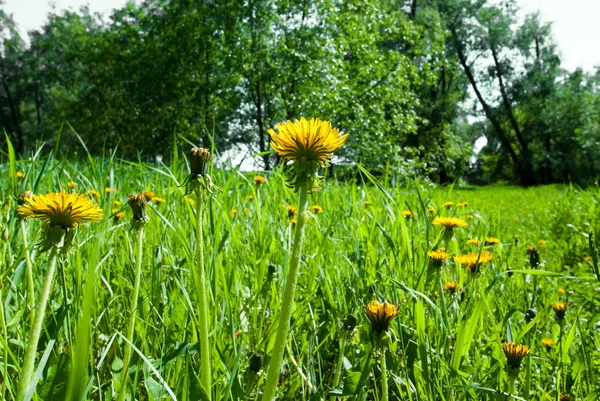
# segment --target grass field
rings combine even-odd
[[[381,351],[373,348],[365,306],[371,299],[399,304],[398,316],[390,323],[385,356],[390,400],[563,400],[596,400],[600,398],[599,346],[600,296],[590,251],[588,233],[598,229],[599,190],[559,186],[525,189],[513,187],[462,188],[429,186],[415,182],[391,188],[363,174],[348,182],[326,179],[321,192],[310,195],[309,204],[323,207],[309,216],[291,327],[277,392],[282,400],[381,400]],[[91,159],[86,163],[73,163],[39,156],[31,160],[4,164],[1,276],[1,399],[14,399],[30,326],[26,272],[27,258],[31,261],[36,296],[41,289],[49,254],[37,252],[41,223],[17,219],[15,196],[27,189],[39,194],[67,189],[68,182],[77,182],[76,193],[98,190],[105,219],[78,227],[76,252],[59,259],[35,364],[39,380],[34,400],[66,400],[71,377],[70,399],[115,400],[123,382],[123,352],[136,264],[136,235],[130,228],[131,210],[126,203],[129,193],[150,190],[166,202],[150,201],[143,241],[142,277],[126,396],[130,400],[200,400],[199,379],[198,313],[195,286],[195,206],[182,185],[188,171],[184,159],[174,159],[171,164],[146,166],[108,159]],[[295,228],[288,207],[297,204],[297,195],[286,186],[283,172],[264,174],[268,182],[257,188],[252,174],[217,170],[211,171],[213,182],[223,189],[206,205],[204,223],[212,365],[212,400],[258,400],[266,377]],[[427,252],[443,246],[453,255],[489,250],[495,257],[475,275],[451,259],[441,269],[431,268]],[[510,371],[501,345],[504,340],[531,346],[519,372]],[[435,216],[456,216],[468,221],[468,227],[456,229],[450,242],[445,240],[441,228],[431,224]],[[556,317],[551,304],[563,300],[569,304],[563,321]],[[499,245],[466,245],[468,239],[500,238]],[[541,261],[535,270],[530,264],[528,245],[536,247]],[[457,281],[459,289],[453,294],[443,288],[447,281]],[[544,338],[553,339],[550,348],[541,342]],[[13,172],[22,170],[24,177],[18,180]],[[415,213],[403,218],[405,209]]]

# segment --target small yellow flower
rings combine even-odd
[[[586,256],[585,258],[584,256],[584,260],[588,262],[592,262],[593,260],[594,259],[590,256]]]
[[[70,182],[67,184],[68,188],[72,190],[76,188],[78,184],[74,182]]]
[[[410,219],[412,217],[413,213],[412,211],[408,210],[403,210],[402,212],[402,216],[407,219]]]
[[[313,205],[312,207],[311,205],[311,211],[316,214],[319,214],[323,212],[323,208],[321,206],[317,205]]]
[[[160,197],[154,196],[152,200],[152,202],[153,202],[158,205],[159,204],[165,204],[166,202],[166,200],[165,199]]]
[[[445,202],[443,205],[444,208],[448,209],[454,206],[454,202],[448,201],[449,202]]]
[[[538,243],[540,247],[545,247],[547,245],[547,241],[542,239],[541,241],[540,239]]]
[[[557,301],[559,302],[554,302],[552,305],[552,309],[553,309],[558,319],[561,320],[564,318],[568,305],[566,301]]]
[[[115,188],[111,188],[107,187],[106,186],[105,191],[106,194],[115,193],[117,192],[117,189]]]
[[[465,207],[469,204],[465,202],[460,202],[462,203],[458,203],[457,202],[456,207]]]
[[[470,239],[466,241],[466,245],[477,245],[481,244],[481,240],[475,239]]]
[[[469,215],[466,216],[466,219],[469,220],[473,220],[474,218],[474,216],[469,214]]]
[[[459,218],[449,217],[436,217],[431,224],[439,226],[444,227],[444,229],[448,231],[452,231],[456,228],[466,227],[469,225],[465,221]]]
[[[266,181],[265,177],[258,175],[257,175],[253,177],[253,180],[256,185],[260,187],[260,186],[266,182]]]
[[[290,224],[293,226],[296,226],[297,222],[298,221],[294,218],[290,220]]]
[[[494,258],[494,254],[490,253],[484,250],[481,254],[475,253],[471,253],[463,255],[458,255],[454,257],[454,261],[462,265],[473,273],[478,273],[480,266],[490,261]]]
[[[452,281],[447,281],[444,286],[444,290],[451,293],[451,294],[455,294],[459,288],[458,282]]]
[[[25,174],[22,172],[18,171],[17,173],[16,171],[16,176],[18,180],[21,180],[25,178]]]
[[[91,190],[87,190],[85,193],[87,196],[95,198],[95,199],[99,199],[101,196],[99,192],[93,189]]]
[[[148,201],[152,201],[155,196],[155,193],[149,190],[144,192],[145,199]]]
[[[117,200],[116,199],[113,203],[113,207],[118,208],[122,207],[121,206],[121,202]]]
[[[373,203],[367,200],[363,202],[363,206],[366,208],[370,207],[372,204]]]
[[[287,214],[289,219],[295,218],[293,217],[298,213],[298,209],[294,206],[288,206],[287,209]]]
[[[121,209],[115,208],[110,212],[112,212],[114,221],[115,223],[124,218],[125,218],[125,213],[122,211],[118,211]]]
[[[501,242],[499,238],[491,237],[487,237],[485,241],[485,244],[488,245],[495,245],[500,243]]]
[[[371,323],[372,331],[380,333],[388,330],[389,324],[393,318],[397,315],[399,309],[398,305],[393,305],[386,302],[381,303],[378,301],[370,301],[367,305],[366,309],[366,313]]]
[[[232,210],[231,208],[230,214],[233,218],[234,217],[237,215],[238,211],[238,209],[234,208]]]
[[[435,215],[437,212],[437,210],[435,208],[431,207],[427,209],[427,214],[431,215]]]
[[[332,154],[340,148],[348,139],[348,134],[340,135],[340,129],[332,127],[331,122],[313,118],[308,121],[303,116],[300,120],[290,121],[280,123],[276,125],[278,133],[271,129],[268,132],[272,140],[270,145],[277,153],[281,157],[288,160],[304,160],[317,162],[321,167],[325,167]]]
[[[515,369],[519,369],[522,359],[526,357],[530,353],[530,349],[528,346],[519,344],[514,342],[502,342],[502,348],[505,354],[507,361],[507,365],[511,368]]]
[[[195,202],[192,198],[187,198],[188,203],[192,206],[196,203]]]
[[[567,291],[563,288],[560,288],[558,289],[559,295],[564,296],[566,292]]]
[[[445,249],[438,249],[440,250],[432,251],[428,252],[427,254],[432,264],[437,267],[441,267],[443,263],[451,258],[451,254],[445,251]]]
[[[247,200],[245,201],[250,201],[254,199],[253,195],[248,195],[245,199]]]
[[[550,351],[554,343],[552,339],[550,338],[545,338],[541,341],[544,346],[545,346],[547,351]]]

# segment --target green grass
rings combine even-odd
[[[394,188],[359,178],[346,182],[326,179],[322,191],[309,196],[309,204],[323,206],[323,213],[309,217],[289,340],[279,387],[280,400],[333,400],[339,396],[352,400],[378,400],[380,396],[380,365],[368,339],[370,327],[363,309],[372,298],[400,304],[400,312],[391,325],[386,363],[390,400],[504,400],[510,386],[501,341],[511,340],[530,345],[533,352],[524,361],[515,386],[514,399],[558,400],[561,393],[569,393],[572,399],[597,400],[600,396],[598,338],[600,315],[599,283],[585,257],[590,255],[587,233],[598,229],[598,191],[558,186],[523,189],[514,187],[440,188],[414,182]],[[195,216],[181,186],[188,170],[181,158],[170,166],[145,166],[106,158],[83,164],[39,156],[29,161],[12,161],[2,167],[2,231],[6,228],[9,239],[1,243],[2,317],[0,349],[1,399],[12,399],[16,390],[30,322],[27,298],[26,251],[32,259],[35,291],[39,293],[49,255],[35,252],[41,230],[38,221],[25,222],[30,248],[25,248],[13,197],[27,188],[38,194],[66,189],[68,181],[78,182],[77,192],[98,189],[105,220],[78,228],[78,251],[59,262],[36,360],[40,379],[33,400],[113,400],[118,394],[135,267],[136,235],[130,229],[131,212],[126,205],[127,194],[149,189],[167,200],[165,204],[150,203],[150,221],[145,228],[141,287],[126,400],[199,399],[199,353],[195,283]],[[277,171],[267,175],[268,182],[257,190],[250,175],[232,171],[213,170],[210,176],[224,190],[208,203],[204,219],[213,382],[212,395],[215,400],[259,400],[274,339],[282,292],[290,256],[294,229],[285,207],[297,204],[297,194],[285,186],[284,175]],[[442,269],[440,279],[428,274],[427,252],[443,244],[441,232],[424,211],[433,205],[441,216],[474,217],[467,228],[458,229],[448,248],[454,254],[477,250],[464,244],[468,238],[499,237],[502,244],[487,248],[496,255],[477,278],[452,261]],[[544,239],[548,245],[538,248],[542,262],[537,270],[530,270],[526,249]],[[561,298],[569,302],[562,333],[550,305]],[[465,295],[443,293],[439,287],[447,280],[457,280]],[[114,201],[120,201],[127,218],[115,222],[112,211]],[[469,202],[465,208],[442,209],[444,201]],[[556,344],[547,352],[540,340],[550,336]],[[409,221],[401,216],[404,208],[417,212]],[[528,323],[524,313],[533,307],[537,316]],[[342,362],[338,386],[334,386],[338,360]],[[25,179],[16,182],[13,171],[24,171]],[[115,193],[105,193],[104,188],[117,188]],[[354,316],[357,326],[348,329]]]

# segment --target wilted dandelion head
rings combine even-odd
[[[557,301],[552,304],[552,308],[556,315],[557,319],[562,320],[568,307],[568,305],[566,301]]]
[[[481,265],[489,262],[494,258],[494,254],[484,251],[480,253],[471,253],[463,255],[456,255],[454,258],[455,262],[460,264],[469,270],[473,273],[478,273]]]
[[[271,138],[271,146],[277,153],[281,157],[288,160],[300,160],[315,161],[322,167],[326,166],[332,154],[340,148],[348,140],[348,134],[340,135],[340,129],[332,127],[331,122],[313,118],[308,120],[303,117],[300,120],[288,121],[276,125],[277,129],[277,134],[272,128],[268,132]]]
[[[212,161],[212,157],[208,149],[204,148],[197,147],[193,147],[188,154],[188,159],[190,163],[190,173],[195,177],[199,176],[203,176],[207,173],[209,165]]]
[[[521,362],[530,352],[530,348],[528,346],[520,344],[513,342],[502,342],[502,348],[506,357],[507,365],[511,368],[517,370],[520,368]]]
[[[397,314],[399,309],[398,305],[389,304],[389,303],[385,301],[381,303],[377,300],[368,302],[366,309],[366,313],[371,323],[372,331],[380,333],[388,330],[390,322]]]
[[[540,256],[536,248],[532,246],[529,245],[527,248],[527,252],[529,256],[529,260],[531,268],[536,268],[539,266],[540,260]]]
[[[131,208],[133,213],[132,224],[132,229],[140,229],[147,223],[149,219],[146,213],[146,207],[147,201],[143,191],[138,194],[133,194],[128,197],[128,204]]]
[[[323,212],[323,208],[321,206],[317,205],[314,205],[310,208],[313,213],[318,214],[322,213]]]

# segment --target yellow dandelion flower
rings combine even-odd
[[[547,241],[542,239],[543,240],[539,240],[538,245],[541,247],[545,247],[547,245]]]
[[[78,184],[74,182],[70,182],[67,184],[68,188],[72,190],[76,188]]]
[[[370,207],[372,204],[373,203],[367,200],[363,202],[363,206],[366,208]]]
[[[149,190],[143,193],[146,200],[148,201],[152,201],[155,196],[155,193],[153,191],[149,191]]]
[[[118,208],[122,207],[121,206],[121,202],[117,200],[116,199],[113,203],[113,207]]]
[[[298,209],[294,206],[288,206],[287,208],[287,212],[288,218],[292,219],[298,213]]]
[[[276,125],[278,132],[277,134],[272,128],[268,132],[272,140],[270,145],[282,158],[290,160],[304,160],[317,162],[321,167],[325,167],[332,154],[340,148],[348,139],[348,134],[340,135],[340,129],[332,127],[331,122],[313,118],[307,121],[303,116],[300,120],[290,121],[280,123]]]
[[[427,254],[430,260],[430,261],[434,266],[439,267],[447,260],[451,258],[451,254],[447,252],[443,249],[438,249],[440,250],[432,251],[428,252]]]
[[[545,338],[541,340],[542,344],[545,346],[547,351],[550,351],[554,343],[552,339],[550,338]]]
[[[290,220],[290,224],[293,226],[296,226],[297,222],[297,219],[294,218]]]
[[[487,237],[485,241],[485,244],[488,245],[495,245],[500,243],[501,242],[499,238],[491,237]]]
[[[85,195],[92,198],[99,199],[101,196],[99,192],[93,189],[91,190],[87,190],[85,193]]]
[[[480,266],[490,261],[494,258],[494,254],[484,251],[480,254],[476,253],[471,253],[463,255],[458,255],[454,257],[454,261],[462,265],[473,273],[478,273]]]
[[[166,200],[165,199],[160,197],[154,196],[151,201],[158,205],[159,204],[165,204],[166,202]]]
[[[530,349],[528,346],[519,344],[514,342],[502,342],[502,348],[506,357],[507,365],[511,368],[515,369],[519,369],[523,358],[530,354]]]
[[[245,201],[250,201],[254,199],[253,195],[248,195],[245,199],[247,200]]]
[[[119,209],[118,208],[114,208],[111,212],[112,212],[114,221],[117,222],[122,219],[125,218],[125,213]]]
[[[559,295],[564,296],[566,292],[567,291],[563,288],[560,288],[558,289]]]
[[[403,210],[402,213],[401,213],[404,218],[409,219],[411,218],[414,213],[412,211],[408,210]]]
[[[115,188],[111,188],[107,187],[106,186],[105,191],[106,194],[115,193],[117,192],[117,189]]]
[[[45,232],[45,238],[40,245],[41,251],[46,251],[55,245],[59,246],[62,243],[63,252],[66,253],[74,238],[75,233],[75,229],[78,225],[91,221],[97,221],[102,220],[102,209],[86,196],[61,191],[60,193],[51,193],[44,195],[34,195],[33,198],[26,198],[25,203],[17,207],[17,211],[20,216],[30,219],[38,219],[43,221],[43,225]]]
[[[394,305],[387,302],[380,303],[379,301],[370,301],[367,305],[366,309],[366,313],[371,323],[372,331],[380,333],[388,330],[390,322],[397,314],[399,309],[398,305]]]
[[[323,208],[321,206],[317,205],[313,205],[312,207],[311,205],[311,211],[316,214],[319,214],[323,212]]]
[[[16,175],[17,179],[21,180],[25,178],[25,174],[22,172],[18,171],[17,173],[16,171]]]
[[[266,182],[266,181],[265,177],[258,175],[257,175],[253,177],[253,179],[254,183],[258,186],[260,186]]]
[[[192,207],[195,203],[194,199],[190,198],[187,198],[188,203],[189,203]]]
[[[466,216],[466,219],[469,220],[473,220],[474,218],[474,216],[469,214],[469,215]]]
[[[443,204],[443,207],[448,209],[449,208],[453,207],[454,206],[454,202],[448,201]]]
[[[586,256],[585,258],[584,256],[584,260],[588,262],[592,262],[593,260],[594,259],[590,256]]]
[[[559,302],[554,302],[552,305],[552,309],[553,309],[558,319],[561,320],[564,318],[568,305],[566,301],[557,301]]]
[[[456,206],[457,207],[466,207],[468,203],[464,202],[459,202],[461,203],[457,203]]]
[[[470,239],[466,241],[466,245],[477,245],[481,244],[481,240],[475,239]]]
[[[431,207],[427,209],[427,214],[430,215],[434,215],[438,212],[437,211],[435,208]]]
[[[237,215],[238,211],[238,209],[234,208],[232,210],[231,208],[230,214],[233,218],[234,217]]]
[[[451,294],[455,294],[458,291],[459,287],[458,282],[452,281],[447,281],[444,286],[444,290],[451,293]]]
[[[431,224],[443,227],[446,231],[452,231],[456,228],[466,227],[469,225],[465,221],[459,218],[449,217],[436,217]]]

